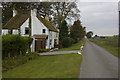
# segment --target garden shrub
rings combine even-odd
[[[32,38],[28,37],[24,37],[17,35],[13,35],[7,34],[9,35],[3,35],[2,38],[2,58],[4,59],[6,57],[14,57],[21,54],[25,54],[27,50],[32,42]]]
[[[26,55],[29,61],[30,60],[34,59],[38,56],[40,56],[40,54],[36,52],[32,52]]]
[[[64,48],[67,47],[71,46],[74,42],[75,41],[71,38],[67,37],[62,40],[62,45]]]
[[[51,50],[49,49],[38,49],[39,54],[41,52],[49,52]]]

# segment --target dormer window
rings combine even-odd
[[[9,29],[8,32],[10,34],[12,34],[13,30],[12,32],[12,29]]]
[[[25,33],[26,35],[29,34],[29,28],[27,27],[25,27]]]
[[[46,33],[46,29],[42,29],[44,30],[41,32]]]

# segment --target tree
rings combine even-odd
[[[53,2],[41,2],[37,9],[38,9],[38,13],[42,16],[45,17],[47,15],[52,15],[53,14],[52,7]]]
[[[91,32],[90,30],[89,32],[87,32],[86,36],[87,38],[91,38],[93,34],[92,30]]]
[[[82,27],[80,20],[76,20],[78,21],[75,21],[73,25],[70,29],[70,37],[74,39],[75,41],[76,42],[77,42],[82,39],[85,35],[86,31],[85,33],[85,27]]]
[[[60,36],[60,40],[61,40],[66,37],[68,37],[68,29],[67,22],[64,20],[61,25],[60,30],[60,34],[59,32]]]
[[[54,13],[53,14],[53,22],[59,29],[61,27],[61,23],[65,20],[78,19],[79,19],[80,14],[78,13],[80,12],[78,8],[77,7],[76,3],[74,2],[56,2],[52,5],[52,9]]]

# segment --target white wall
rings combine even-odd
[[[19,34],[19,33],[18,29],[13,29],[13,33],[11,33],[16,35],[17,34]]]
[[[25,35],[25,27],[29,27],[29,18],[21,25],[20,30],[21,37],[22,36],[29,36],[29,34],[27,35]]]
[[[50,41],[49,30],[47,30],[48,34],[48,38],[46,40],[47,45],[46,43],[46,49],[50,49],[50,44],[49,46]]]
[[[2,29],[2,35],[4,35],[8,34],[8,29]]]
[[[19,32],[18,29],[12,29],[12,34],[16,35],[20,33]],[[8,29],[2,29],[2,35],[4,35],[8,34]]]
[[[31,12],[31,19],[32,25],[31,23],[32,36],[35,35],[40,34],[38,35],[43,35],[41,34],[45,35],[48,35],[48,29],[42,24],[44,23],[41,23],[39,19],[36,17],[36,14],[33,9]],[[46,34],[44,34],[42,32],[43,29],[46,29]]]
[[[55,33],[54,31],[49,31],[49,36],[48,34],[49,38],[48,36],[49,42],[49,47],[50,49],[55,47],[54,46]],[[50,46],[50,42],[51,40],[51,44]]]

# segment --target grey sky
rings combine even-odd
[[[118,3],[116,2],[79,2],[77,3],[79,8],[81,12],[81,17],[82,25],[85,26],[87,31],[93,31],[94,33],[95,34],[100,35],[104,35],[109,36],[118,34]]]

